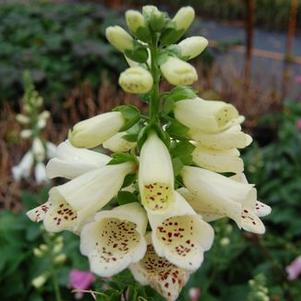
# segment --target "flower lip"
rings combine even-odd
[[[95,221],[85,225],[81,233],[81,243],[80,247],[82,254],[89,257],[90,264],[92,271],[101,276],[108,277],[123,270],[130,264],[138,261],[144,256],[146,249],[146,243],[144,237],[147,224],[147,220],[143,208],[137,203],[132,203],[123,205],[110,210],[100,212],[95,217]]]

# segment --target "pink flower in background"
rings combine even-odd
[[[301,273],[301,256],[300,256],[295,259],[295,260],[291,262],[291,264],[286,267],[286,271],[288,275],[288,280],[292,281],[297,279]]]
[[[82,271],[75,269],[74,269],[70,271],[69,276],[69,286],[74,289],[79,290],[85,290],[89,289],[95,280],[96,279],[94,275],[90,272]],[[82,292],[77,292],[75,295],[76,299],[78,299],[82,298],[83,294]]]
[[[301,84],[301,75],[297,75],[296,77],[295,75],[295,81],[296,83]]]
[[[296,122],[296,128],[299,130],[301,130],[301,119],[298,119]]]
[[[200,288],[193,287],[189,289],[189,291],[190,301],[198,301],[201,295],[201,291]]]

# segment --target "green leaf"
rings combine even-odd
[[[137,158],[133,155],[126,153],[115,153],[111,156],[113,157],[111,161],[109,161],[108,165],[112,165],[119,164],[130,161],[137,163]]]
[[[144,63],[147,61],[148,57],[148,52],[146,47],[142,46],[139,44],[132,50],[127,50],[125,51],[125,55],[132,60],[137,62],[140,63]]]
[[[188,134],[189,128],[182,124],[176,120],[175,119],[171,119],[168,124],[166,128],[167,133],[171,136],[177,138],[181,139],[182,138],[188,138]]]
[[[140,112],[137,107],[136,107],[132,105],[120,105],[122,106],[118,106],[112,110],[114,111],[118,111],[122,113],[123,117],[125,120],[125,124],[121,130],[122,131],[124,131],[128,129],[134,125],[140,118]]]
[[[174,143],[174,144],[172,147],[171,153],[173,158],[179,158],[185,166],[186,165],[191,165],[193,162],[192,157],[192,153],[195,148],[196,147],[187,140],[186,141],[182,141]]]
[[[119,191],[117,196],[117,200],[119,205],[122,205],[135,202],[138,202],[138,199],[136,195],[128,191]]]
[[[161,45],[164,46],[173,44],[179,40],[183,35],[185,32],[185,30],[178,30],[174,28],[170,27],[171,28],[166,29],[163,33],[160,39]]]

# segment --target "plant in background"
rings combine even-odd
[[[17,121],[25,128],[21,132],[21,138],[31,140],[32,144],[31,148],[26,153],[21,160],[18,165],[13,167],[12,171],[14,179],[18,181],[23,178],[26,179],[30,177],[34,167],[35,180],[37,184],[40,184],[47,181],[46,172],[44,161],[55,156],[55,145],[45,140],[42,135],[50,114],[47,110],[42,111],[43,102],[42,98],[35,89],[33,85],[30,73],[26,72],[24,74],[24,89],[25,91],[23,99],[23,113],[16,116]]]
[[[119,26],[108,27],[106,34],[110,43],[124,55],[130,67],[120,75],[119,84],[128,93],[143,94],[142,99],[148,102],[149,108],[148,115],[142,115],[135,106],[120,106],[111,111],[77,123],[70,132],[67,140],[58,146],[57,156],[50,160],[46,168],[49,178],[60,177],[71,179],[67,183],[51,188],[47,202],[27,213],[30,219],[37,222],[43,221],[45,229],[50,232],[68,230],[80,235],[80,251],[89,259],[91,271],[102,277],[109,277],[129,268],[136,280],[143,285],[150,285],[167,300],[176,300],[181,290],[188,280],[190,275],[200,267],[203,261],[204,252],[211,248],[215,233],[208,222],[226,217],[233,219],[240,229],[260,234],[266,231],[260,218],[270,213],[270,207],[257,201],[255,186],[248,183],[243,173],[243,165],[238,149],[248,146],[253,139],[241,131],[240,125],[244,119],[232,105],[225,102],[201,99],[189,85],[193,84],[198,78],[195,68],[186,61],[202,53],[208,42],[202,37],[190,37],[177,44],[194,20],[194,10],[190,7],[181,8],[172,19],[154,6],[144,6],[142,12],[129,10],[126,14],[126,19],[131,35]],[[160,82],[162,77],[176,87],[165,93],[160,91]],[[104,155],[103,149],[109,150]]]

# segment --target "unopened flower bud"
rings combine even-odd
[[[124,126],[125,121],[121,112],[107,112],[109,113],[100,114],[91,118],[82,121],[78,123],[74,126],[72,131],[69,132],[69,140],[73,146],[78,147],[82,147],[91,148],[95,147],[99,145],[109,138],[114,135]]]
[[[136,142],[131,142],[123,138],[124,135],[126,135],[126,132],[119,132],[104,142],[103,145],[104,148],[108,149],[113,152],[126,152],[132,149],[136,146]]]
[[[195,36],[184,39],[178,45],[180,49],[182,59],[188,59],[186,60],[192,59],[198,56],[206,48],[208,44],[208,40],[203,37],[199,36]]]
[[[56,243],[53,249],[53,252],[56,253],[58,253],[62,251],[63,247],[63,243],[62,242],[58,242],[57,245]]]
[[[40,138],[35,138],[33,142],[32,150],[37,161],[43,161],[45,158],[45,150],[42,142]]]
[[[42,244],[39,246],[39,250],[40,249],[45,252],[48,251],[49,248],[48,247],[46,244]]]
[[[30,121],[29,117],[22,114],[17,114],[16,117],[17,122],[19,122],[21,124],[25,125],[29,123]]]
[[[44,119],[39,119],[37,123],[37,127],[40,129],[43,129],[46,125],[46,120]]]
[[[67,259],[66,255],[65,254],[61,254],[57,256],[54,258],[54,263],[57,264],[63,264]]]
[[[28,129],[24,129],[26,130],[22,130],[20,133],[21,138],[26,139],[31,137],[32,135],[32,130]]]
[[[153,80],[152,76],[149,71],[148,71],[141,67],[137,66],[138,67],[130,67],[120,74],[119,81],[120,86],[124,89],[123,90],[130,93],[141,94],[149,92],[151,89],[153,84]]]
[[[194,67],[190,64],[175,57],[169,57],[160,67],[163,75],[168,82],[173,85],[189,85],[195,82],[198,78],[197,72],[196,71]]]
[[[126,51],[127,50],[132,50],[134,46],[134,42],[133,39],[122,27],[118,26],[111,26],[106,29],[106,37],[111,44],[117,49],[122,52]]]
[[[128,28],[129,28],[132,33],[137,33],[135,32],[139,29],[138,28],[146,26],[145,25],[145,21],[144,17],[139,11],[133,10],[128,10],[125,15]]]
[[[193,8],[189,6],[185,7],[183,7],[177,12],[172,21],[173,21],[175,25],[177,30],[181,30],[185,31],[189,28],[195,17],[195,13]]]
[[[33,252],[36,257],[41,257],[45,254],[44,253],[41,249],[37,248],[35,248],[34,247]]]
[[[39,119],[42,119],[47,120],[50,116],[50,112],[46,110],[43,111],[43,112],[39,114]]]
[[[45,275],[41,275],[37,277],[32,280],[32,284],[36,289],[37,287],[37,289],[42,287],[46,282],[47,280],[47,276]]]
[[[228,237],[225,237],[221,239],[220,242],[221,246],[225,246],[229,245],[230,241]]]
[[[148,19],[152,18],[153,17],[158,17],[162,14],[161,13],[156,6],[150,5],[145,5],[144,7],[143,5],[142,12],[143,10],[143,15]]]

